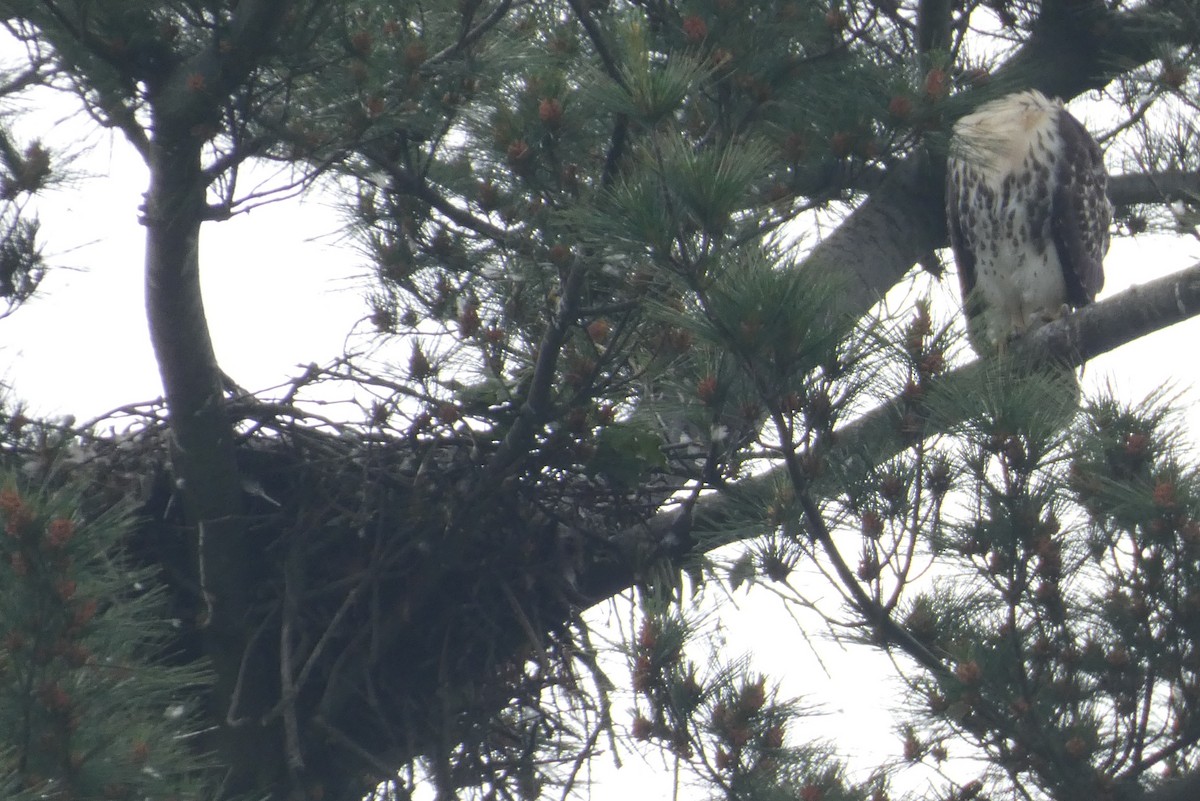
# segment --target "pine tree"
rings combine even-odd
[[[1158,402],[1128,409],[1109,399],[1078,400],[1062,369],[1190,315],[1200,286],[1190,271],[1047,328],[1003,362],[964,362],[953,328],[925,303],[899,319],[870,312],[878,297],[945,243],[941,190],[947,126],[981,101],[1026,85],[1068,98],[1103,88],[1125,113],[1113,136],[1138,143],[1139,165],[1111,183],[1123,231],[1188,224],[1197,186],[1193,128],[1170,115],[1194,104],[1192,4],[825,4],[808,0],[342,2],[267,0],[109,3],[0,0],[7,27],[31,68],[3,91],[15,96],[31,84],[72,92],[97,123],[117,129],[146,162],[147,309],[166,399],[121,434],[65,430],[8,412],[4,456],[13,474],[4,500],[13,575],[5,669],[25,678],[5,703],[19,737],[7,765],[14,793],[298,798],[403,797],[420,783],[439,797],[532,798],[575,790],[606,736],[623,731],[616,686],[583,610],[629,590],[640,621],[630,644],[631,738],[661,744],[725,798],[886,799],[888,771],[857,782],[834,759],[837,747],[797,741],[799,706],[747,665],[701,654],[689,612],[709,587],[780,584],[807,565],[821,568],[844,601],[848,637],[899,657],[921,711],[907,724],[906,758],[942,760],[951,738],[989,760],[978,781],[944,788],[952,797],[1187,798],[1197,780],[1191,623],[1194,474]],[[199,288],[199,230],[280,196],[319,189],[343,201],[352,235],[376,265],[369,315],[382,341],[404,339],[398,364],[349,359],[299,376],[281,402],[233,388],[216,363]],[[20,202],[47,183],[58,155],[4,141],[0,193]],[[23,300],[42,271],[28,223],[14,224],[13,267],[0,266],[0,295]],[[304,400],[312,386],[338,381],[375,395],[360,419],[329,419]],[[241,166],[264,160],[287,166],[290,178],[265,190],[240,185]],[[181,624],[167,639],[122,636],[130,629],[171,615]],[[953,591],[918,581],[921,574],[953,577]],[[163,721],[154,710],[181,706],[196,715]],[[94,665],[137,664],[130,678]]]
[[[0,767],[6,798],[100,799],[199,797],[210,792],[203,785],[219,774],[188,747],[188,739],[197,735],[196,698],[210,680],[196,664],[169,665],[172,632],[167,616],[166,597],[148,569],[132,565],[120,549],[134,523],[127,505],[118,504],[89,515],[82,495],[65,490],[49,491],[9,473],[0,490],[0,516],[5,530],[0,546],[5,573],[0,603],[3,626],[0,678]]]

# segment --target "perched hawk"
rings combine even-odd
[[[946,207],[951,246],[957,263],[971,343],[980,355],[1002,351],[1009,340],[1059,317],[1068,309],[1091,304],[1104,282],[1102,260],[1108,248],[1112,208],[1106,194],[1107,179],[1099,147],[1080,122],[1056,102],[1033,90],[1011,94],[983,104],[955,124],[949,152]]]

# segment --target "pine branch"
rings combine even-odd
[[[511,9],[513,4],[512,0],[502,0],[497,6],[487,17],[474,27],[464,31],[458,40],[453,44],[433,55],[424,63],[423,68],[428,69],[430,66],[444,62],[466,50],[499,23],[508,13]]]
[[[873,628],[875,636],[884,644],[898,647],[929,671],[941,677],[952,676],[950,668],[942,659],[913,637],[910,632],[895,622],[884,607],[867,595],[854,573],[843,558],[817,502],[811,492],[811,482],[805,477],[799,456],[794,450],[788,450],[784,455],[785,462],[780,470],[786,470],[802,509],[804,521],[829,559],[852,605]],[[788,426],[782,415],[776,414],[775,425],[781,436],[786,436]]]
[[[1134,340],[1200,314],[1200,263],[1189,268],[1134,288],[1039,329],[1030,339],[1014,348],[1013,358],[1032,369],[1045,364],[1078,365]],[[677,529],[679,512],[664,512],[636,527],[613,537],[625,557],[601,564],[580,579],[580,591],[585,598],[597,602],[625,590],[633,584],[634,554],[652,553],[679,565],[692,555],[680,548],[669,547],[681,539],[667,536]],[[900,428],[898,410],[903,402],[897,396],[836,431],[832,445],[817,443],[807,457],[836,461],[868,449],[880,461],[913,444]],[[706,551],[737,541],[737,537],[719,537],[723,522],[736,516],[740,499],[764,497],[778,484],[783,468],[777,468],[733,484],[731,492],[701,497],[692,513],[697,524],[710,536],[700,537]],[[949,395],[979,386],[981,375],[992,366],[987,362],[975,361],[941,378],[938,390]],[[927,427],[923,435],[934,436],[963,421],[942,416],[937,427]],[[831,492],[832,487],[816,485],[813,492]]]
[[[527,247],[521,239],[483,219],[454,203],[438,192],[425,181],[416,177],[408,170],[404,169],[393,161],[383,158],[374,158],[374,165],[387,174],[392,183],[392,190],[414,197],[428,204],[455,224],[490,240],[500,247],[511,248],[528,256],[536,257],[536,251]]]
[[[870,628],[875,642],[885,649],[898,649],[940,681],[957,682],[952,664],[927,646],[893,618],[889,610],[869,596],[834,541],[833,534],[814,494],[810,493],[811,483],[804,473],[799,456],[793,449],[785,453],[783,466],[794,489],[805,526],[830,561],[847,600]],[[1031,753],[1039,753],[1043,758],[1039,773],[1047,784],[1058,785],[1065,781],[1078,786],[1087,786],[1087,770],[1078,765],[1065,764],[1058,760],[1052,744],[1034,732],[1024,731],[1005,712],[983,697],[978,697],[972,705],[972,713],[957,723],[983,741],[1000,738],[1023,744]],[[774,424],[782,437],[786,437],[787,421],[777,413]]]
[[[79,70],[87,75],[87,82],[75,88],[84,103],[86,113],[103,126],[118,128],[144,159],[149,157],[149,138],[141,122],[136,119],[131,106],[132,90],[137,78],[128,74],[129,64],[114,53],[113,48],[84,27],[76,24],[71,17],[80,15],[79,10],[72,7],[74,15],[69,14],[66,8],[49,2],[33,8],[23,9],[20,17],[33,25],[38,30],[38,39],[49,43],[68,72]],[[89,103],[88,92],[95,93],[95,98]],[[35,68],[43,66],[45,62],[39,58]]]
[[[617,61],[607,43],[602,32],[597,25],[584,5],[580,0],[567,0],[570,7],[587,34],[604,66],[605,73],[622,89],[628,90],[627,83]]]
[[[546,330],[539,345],[530,386],[517,417],[505,438],[500,444],[488,465],[488,476],[493,481],[498,481],[527,454],[537,432],[550,416],[553,381],[562,348],[571,327],[576,322],[578,305],[587,271],[583,261],[577,258],[562,280],[558,304],[553,318]]]

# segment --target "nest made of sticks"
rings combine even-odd
[[[487,468],[498,441],[490,432],[455,428],[396,430],[315,420],[298,409],[244,397],[229,405],[240,434],[238,453],[249,533],[259,558],[253,626],[259,633],[248,647],[246,659],[270,659],[281,678],[276,701],[300,722],[300,759],[331,750],[362,774],[388,778],[414,759],[438,754],[446,772],[438,780],[460,786],[528,777],[595,742],[595,726],[608,725],[607,701],[574,585],[579,572],[606,558],[619,558],[610,536],[642,518],[653,505],[572,466],[571,443],[541,442],[528,459],[497,481]],[[150,403],[83,428],[9,416],[3,455],[10,468],[40,482],[82,485],[88,514],[121,502],[135,504],[139,523],[128,547],[134,559],[157,567],[183,624],[171,658],[200,659],[200,602],[186,542],[188,525],[170,469],[169,426],[162,407]]]

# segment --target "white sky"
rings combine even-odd
[[[159,397],[161,389],[148,337],[143,301],[143,230],[136,220],[147,171],[131,148],[106,136],[73,167],[97,174],[48,193],[39,203],[45,254],[53,267],[32,303],[1,322],[0,349],[4,378],[34,410],[89,418],[119,405]],[[364,262],[346,242],[337,242],[341,222],[335,211],[316,202],[289,202],[265,206],[225,222],[203,226],[202,240],[204,296],[218,358],[226,372],[248,389],[264,387],[301,373],[308,362],[322,363],[342,353],[347,335],[367,310],[362,298]],[[73,119],[58,128],[75,129],[79,123]]]
[[[42,136],[52,148],[75,150],[78,142],[88,142],[91,152],[75,166],[90,175],[47,195],[40,206],[47,257],[54,267],[35,301],[0,323],[0,377],[36,412],[90,418],[120,405],[156,398],[161,391],[147,336],[142,297],[142,230],[136,219],[147,177],[139,158],[123,142],[44,108],[20,127],[27,136]],[[218,357],[226,372],[248,389],[268,387],[298,374],[310,362],[324,363],[342,353],[348,333],[367,312],[362,297],[367,269],[364,258],[337,235],[342,222],[335,210],[318,202],[289,202],[264,207],[228,222],[206,225],[202,242],[203,288]],[[722,614],[731,653],[754,652],[754,664],[774,677],[786,677],[788,691],[804,695],[827,711],[796,736],[826,736],[861,766],[897,757],[901,748],[886,709],[896,693],[886,664],[858,649],[848,652],[826,642],[819,665],[793,622],[773,599],[761,593]],[[1089,364],[1084,378],[1091,388],[1111,382],[1128,398],[1139,399],[1167,381],[1187,390],[1197,381],[1200,321],[1193,320],[1142,340]],[[1115,241],[1107,261],[1106,295],[1187,266],[1200,258],[1200,243],[1185,238],[1147,237]],[[606,774],[596,789],[597,797],[668,797],[672,776],[663,766],[647,771],[636,757],[624,755],[625,768],[613,773],[604,758],[596,766]],[[617,722],[629,723],[624,709],[617,710]],[[822,631],[814,626],[809,635],[819,641]],[[948,282],[944,295],[953,298],[954,286]],[[920,788],[919,774],[906,784]]]

